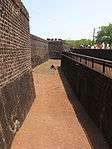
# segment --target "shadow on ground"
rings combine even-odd
[[[78,100],[78,99],[73,92],[65,77],[64,76],[63,72],[61,71],[61,67],[58,67],[58,71],[64,87],[69,100],[72,105],[72,106],[74,110],[74,112],[75,112],[79,122],[81,125],[85,133],[90,144],[92,149],[109,149],[109,148],[103,136],[103,135],[99,129],[98,129],[90,118],[85,111],[84,107],[81,104]]]

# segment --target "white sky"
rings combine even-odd
[[[93,30],[94,26],[96,28],[103,25],[108,25],[108,23],[112,23],[112,0],[22,0],[28,10],[30,14],[30,19],[31,33],[46,39],[47,38],[54,38],[71,39],[92,38]]]

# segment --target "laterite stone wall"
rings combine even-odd
[[[45,40],[41,38],[34,35],[31,35],[31,52],[32,66],[33,68],[42,63],[48,60],[49,58],[49,52],[48,45],[48,41]]]
[[[90,116],[94,121],[98,127],[102,130],[106,138],[110,145],[110,148],[112,148],[112,105],[112,79],[83,65],[63,55],[62,58],[61,63],[61,67],[67,79],[73,90],[82,104],[83,104],[86,110]]]
[[[101,59],[104,59],[112,61],[112,49],[77,49],[71,48],[71,50],[72,52],[80,54],[89,56],[94,57]]]
[[[59,39],[47,39],[48,41],[49,54],[50,58],[55,59],[60,59],[61,58],[61,54],[64,49],[64,44],[63,40]]]
[[[0,0],[0,149],[9,149],[11,144],[11,142],[16,132],[16,128],[17,126],[16,122],[21,126],[28,112],[35,97],[35,94],[32,74],[31,63],[31,44],[30,40],[29,23],[29,15],[27,11],[23,5],[20,0]]]

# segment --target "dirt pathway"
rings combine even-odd
[[[93,134],[95,133],[96,134],[91,137],[97,141],[93,143],[89,140],[91,140],[85,131],[78,119],[77,114],[74,110],[73,106],[70,102],[65,90],[61,79],[59,75],[58,70],[50,70],[50,66],[53,64],[58,66],[60,62],[59,61],[49,60],[49,61],[45,63],[34,69],[33,75],[34,75],[35,86],[37,97],[34,102],[30,111],[23,125],[20,130],[17,134],[13,142],[12,147],[11,149],[93,149],[91,148],[100,149],[107,149],[106,144],[105,142],[104,144],[103,138],[98,133],[97,138],[96,135],[97,129],[92,128]],[[84,111],[80,109],[80,114],[82,111],[84,115]],[[97,139],[95,139],[96,136]],[[85,120],[87,119],[86,117]]]

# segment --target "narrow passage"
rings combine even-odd
[[[60,61],[56,60],[50,60],[43,64],[42,64],[34,69],[33,72],[35,87],[37,97],[36,98],[25,121],[24,121],[23,125],[17,133],[13,142],[12,145],[11,149],[107,149],[106,143],[105,143],[101,134],[99,134],[99,133],[90,120],[89,121],[88,125],[90,125],[88,129],[91,132],[87,132],[83,126],[78,118],[77,113],[73,107],[66,92],[60,76],[57,67],[58,66],[60,65]],[[83,113],[84,118],[84,121],[85,125],[87,120],[88,122],[88,115],[86,118],[86,114],[84,114],[83,108],[80,108],[79,113]],[[56,67],[56,71],[54,68],[50,69],[50,68],[52,64]],[[78,108],[77,105],[81,103],[77,102],[76,109]],[[91,138],[90,139],[89,134],[91,134]]]

